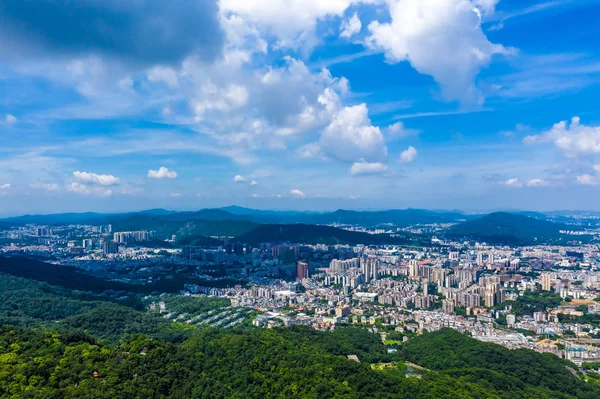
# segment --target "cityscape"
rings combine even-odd
[[[0,0],[0,399],[599,399],[600,389],[600,0]]]
[[[510,349],[525,348],[567,359],[577,364],[600,362],[600,228],[593,227],[597,218],[570,218],[573,224],[562,227],[565,236],[583,237],[574,233],[586,224],[586,243],[574,238],[568,244],[504,245],[465,237],[460,240],[443,236],[454,227],[468,222],[415,225],[394,228],[390,226],[344,225],[344,230],[382,236],[391,231],[428,231],[418,245],[391,245],[339,244],[271,241],[252,244],[232,237],[211,237],[224,240],[218,245],[181,245],[177,235],[165,237],[152,230],[116,231],[112,224],[93,225],[71,224],[40,225],[29,223],[5,229],[0,235],[2,256],[18,258],[23,256],[79,270],[91,276],[117,282],[151,287],[161,280],[179,282],[172,292],[184,296],[205,296],[229,299],[233,310],[206,320],[202,314],[177,314],[159,299],[146,307],[148,312],[158,312],[166,318],[191,324],[233,327],[249,318],[254,326],[268,328],[296,325],[307,325],[319,330],[334,330],[338,324],[363,326],[378,334],[390,352],[396,351],[397,340],[387,338],[398,334],[405,341],[412,335],[447,328],[468,334],[476,339],[501,345]],[[121,216],[105,216],[119,224]],[[7,220],[20,224],[19,218]],[[522,216],[524,222],[531,218]]]

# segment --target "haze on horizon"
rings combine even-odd
[[[236,205],[261,209],[309,210],[426,208],[484,212],[502,209],[547,211],[563,209],[600,210],[600,109],[597,104],[600,78],[597,16],[600,10],[598,1],[436,0],[198,0],[121,2],[96,0],[80,3],[39,0],[9,0],[2,3],[0,49],[0,216],[68,212],[121,212],[157,208],[188,210]]]

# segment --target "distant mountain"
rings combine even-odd
[[[409,243],[412,238],[409,234],[404,237],[393,237],[384,234],[378,235],[371,234],[346,230],[333,227],[320,225],[290,224],[283,225],[277,224],[270,224],[268,225],[260,225],[253,230],[245,234],[236,237],[236,240],[255,244],[263,242],[289,242],[310,243],[315,244],[319,243],[331,245],[338,244],[362,244],[369,245],[398,244]]]
[[[220,209],[204,209],[197,211],[192,211],[180,212],[168,214],[163,216],[165,220],[174,221],[181,221],[204,220],[220,221],[225,220],[249,220],[253,217],[246,215],[240,215],[236,214]]]
[[[305,212],[252,210],[247,208],[233,207],[220,208],[238,215],[243,215],[258,223],[285,224],[293,223],[312,224],[335,224],[356,225],[367,227],[389,224],[400,227],[405,227],[418,224],[449,223],[465,220],[471,217],[458,212],[438,212],[416,209],[373,211],[365,211],[339,210],[332,212]]]
[[[375,211],[360,211],[340,210],[322,213],[314,212],[279,211],[258,210],[233,206],[225,208],[178,212],[161,209],[154,209],[145,211],[117,214],[85,213],[68,213],[49,215],[27,215],[5,219],[1,221],[12,224],[66,225],[71,224],[121,224],[125,220],[133,221],[137,218],[143,221],[153,218],[162,222],[186,222],[196,220],[212,220],[216,221],[237,220],[242,220],[265,224],[335,224],[356,225],[366,227],[371,227],[388,224],[399,227],[404,227],[418,224],[449,223],[466,220],[473,217],[457,212],[438,212],[416,209]]]
[[[66,213],[42,215],[26,215],[2,219],[2,222],[10,224],[15,224],[22,225],[27,224],[50,225],[86,224],[93,224],[106,218],[108,215],[92,212],[88,212],[84,213]]]
[[[312,221],[318,221],[324,224],[339,224],[358,225],[367,227],[385,224],[391,224],[400,227],[405,227],[418,224],[451,223],[461,219],[465,220],[465,215],[453,213],[439,213],[426,210],[416,209],[376,211],[352,211],[340,209],[332,213],[313,216]]]
[[[447,237],[466,237],[488,242],[512,244],[538,243],[564,240],[568,237],[560,233],[560,230],[573,230],[573,227],[562,224],[545,221],[522,215],[503,212],[496,212],[479,218],[461,223],[450,228],[446,232]]]

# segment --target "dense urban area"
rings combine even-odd
[[[327,225],[292,224],[262,225],[254,219],[252,228],[235,235],[214,234],[189,236],[190,224],[206,223],[207,210],[197,213],[161,213],[101,216],[65,215],[13,218],[2,221],[0,256],[3,304],[0,308],[1,323],[21,327],[40,327],[68,334],[88,334],[107,346],[142,333],[172,342],[188,338],[192,332],[278,330],[310,335],[309,330],[337,334],[350,334],[348,339],[377,340],[378,356],[358,346],[341,354],[354,363],[369,363],[374,368],[393,369],[418,380],[434,366],[406,355],[408,348],[435,333],[449,345],[454,341],[449,329],[484,343],[500,345],[510,350],[525,349],[546,354],[566,363],[568,371],[582,381],[600,382],[600,285],[600,253],[595,216],[571,217],[561,220],[514,214],[468,215],[433,215],[443,220],[432,223],[334,223]],[[221,210],[210,222],[217,234],[225,224],[248,224],[248,218]],[[542,230],[554,226],[558,232],[542,239],[522,235],[531,223]],[[293,233],[299,228],[318,231],[315,238],[300,240],[311,232]],[[0,364],[13,352],[1,343]],[[269,235],[255,232],[268,227],[276,233],[267,241],[260,241]],[[83,299],[87,313],[69,309]],[[472,228],[471,236],[461,235],[465,226]],[[177,228],[165,229],[168,223],[175,223]],[[489,234],[490,226],[500,234]],[[119,226],[141,228],[125,230]],[[326,235],[318,229],[328,228]],[[388,215],[377,215],[383,221]],[[109,323],[111,328],[97,326]]]

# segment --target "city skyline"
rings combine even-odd
[[[116,2],[93,2],[77,5],[43,1],[7,2],[0,17],[6,34],[0,39],[0,142],[0,216],[84,211],[121,212],[155,208],[186,210],[238,205],[258,209],[329,211],[341,208],[363,210],[418,208],[485,212],[510,209],[545,211],[564,209],[600,211],[600,110],[594,106],[600,79],[597,18],[600,6],[592,1],[436,0],[369,0],[301,1],[181,0],[176,8],[145,1],[125,6]]]

